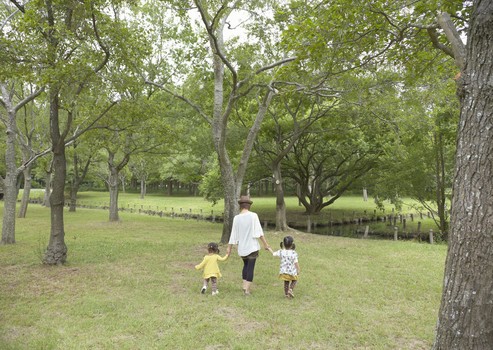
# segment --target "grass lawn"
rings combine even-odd
[[[107,210],[78,209],[75,213],[65,212],[65,241],[68,247],[68,261],[64,266],[52,267],[42,265],[40,260],[49,238],[49,209],[31,204],[26,219],[17,220],[16,245],[0,246],[0,349],[270,349],[430,349],[433,339],[441,292],[446,246],[401,241],[365,240],[300,233],[293,233],[302,271],[293,301],[283,298],[282,282],[277,279],[279,261],[263,250],[257,262],[252,297],[243,297],[241,290],[241,261],[235,253],[225,262],[220,264],[223,275],[219,282],[220,295],[200,294],[201,273],[193,268],[202,260],[208,241],[219,241],[222,225],[201,221],[153,217],[122,212],[120,223],[109,223]],[[266,236],[272,247],[277,247],[284,234],[266,230]]]

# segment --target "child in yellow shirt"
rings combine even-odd
[[[211,281],[212,295],[217,295],[219,292],[217,288],[217,279],[222,276],[219,268],[218,261],[224,261],[230,256],[227,253],[223,258],[219,254],[219,249],[217,243],[212,242],[208,244],[208,254],[204,256],[204,257],[201,263],[195,266],[195,269],[198,270],[203,269],[203,286],[200,293],[205,294],[210,280]]]

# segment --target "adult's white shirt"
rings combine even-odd
[[[258,216],[255,212],[248,211],[238,214],[234,217],[232,229],[230,237],[229,244],[238,244],[238,254],[243,257],[248,255],[256,251],[260,250],[260,244],[258,240],[260,237],[264,235]]]

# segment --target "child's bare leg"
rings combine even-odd
[[[297,283],[297,280],[292,280],[294,281],[291,281],[290,289],[293,290],[294,290],[295,287]]]
[[[288,296],[289,285],[289,281],[284,281],[284,292],[285,296]]]
[[[201,288],[201,292],[203,295],[206,291],[208,286],[209,280],[210,279],[204,279],[203,282],[203,287]]]
[[[292,280],[289,287],[288,291],[288,295],[292,298],[294,298],[294,294],[293,290],[297,283],[297,281],[296,280]]]

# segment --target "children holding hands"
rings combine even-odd
[[[281,249],[274,251],[266,244],[266,248],[272,255],[280,258],[279,278],[284,281],[284,294],[286,298],[294,298],[294,289],[297,283],[300,272],[300,268],[298,260],[298,255],[295,249],[294,239],[290,236],[286,236],[280,244]],[[217,287],[217,280],[222,276],[220,271],[218,262],[227,260],[230,254],[229,248],[226,255],[222,257],[219,254],[219,249],[217,243],[212,242],[207,245],[208,254],[205,255],[201,263],[195,266],[196,271],[203,269],[203,285],[200,292],[204,295],[211,281],[212,296],[219,294]]]

